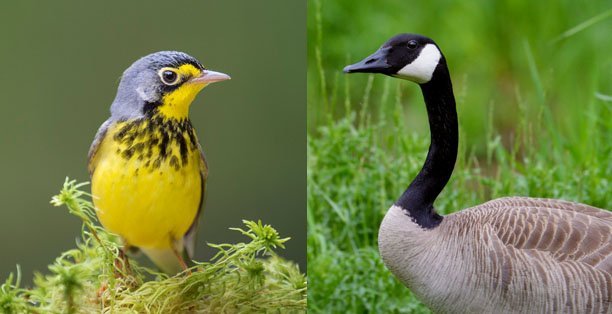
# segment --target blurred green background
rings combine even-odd
[[[30,281],[34,270],[43,271],[62,251],[74,247],[81,223],[64,208],[53,208],[49,203],[50,197],[58,192],[66,176],[87,182],[86,155],[98,126],[106,119],[122,72],[139,57],[160,50],[179,50],[191,54],[211,69],[230,74],[233,80],[210,86],[201,92],[191,107],[191,117],[206,153],[210,169],[207,205],[200,226],[197,260],[208,259],[215,251],[204,244],[243,241],[244,237],[227,228],[242,226],[242,219],[259,219],[274,226],[281,234],[292,238],[282,255],[299,263],[305,271],[305,162],[306,158],[305,133],[306,2],[277,0],[264,2],[234,1],[145,1],[133,2],[115,1],[93,2],[71,1],[53,2],[23,1],[0,4],[0,67],[3,71],[0,87],[2,118],[0,125],[0,281],[20,263],[26,283]]]
[[[341,72],[345,65],[355,63],[376,50],[385,40],[398,33],[418,33],[433,38],[445,54],[450,70],[464,133],[471,143],[483,145],[485,134],[484,130],[490,110],[494,110],[493,124],[507,143],[518,121],[517,103],[525,101],[528,109],[545,97],[555,123],[566,136],[577,134],[575,121],[583,112],[584,104],[597,93],[612,95],[612,0],[546,1],[453,1],[449,0],[419,1],[400,0],[368,1],[335,0],[327,1],[310,0],[309,4],[308,23],[308,126],[311,131],[325,122],[325,117],[330,113],[337,118],[344,111],[345,89],[348,89],[352,108],[360,108],[367,85],[368,75],[344,76]],[[410,128],[426,135],[428,127],[419,89],[406,89],[404,82],[376,75],[370,88],[370,98],[377,101],[370,106],[370,112],[376,115],[381,110],[393,109],[394,97],[386,97],[381,94],[392,92],[402,83],[401,103],[417,104],[405,106],[405,117]],[[321,72],[324,72],[325,88],[321,88]]]

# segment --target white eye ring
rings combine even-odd
[[[170,86],[178,84],[180,82],[181,76],[177,73],[176,69],[166,67],[159,70],[158,74],[162,82],[166,85]]]

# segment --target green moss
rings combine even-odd
[[[140,266],[130,259],[130,266],[127,270],[120,257],[120,247],[117,236],[108,233],[95,223],[95,214],[89,195],[80,189],[84,184],[66,179],[62,191],[50,201],[56,206],[65,205],[71,213],[82,219],[83,223],[81,239],[75,248],[61,254],[49,268],[49,274],[35,274],[33,289],[19,288],[21,274],[18,269],[16,278],[11,274],[4,284],[0,285],[0,308],[3,313],[214,313],[242,313],[263,312],[304,313],[306,306],[306,277],[299,270],[296,264],[279,257],[273,250],[283,247],[290,238],[282,238],[274,228],[261,222],[243,221],[244,228],[232,228],[249,238],[249,242],[230,244],[210,244],[219,251],[209,262],[198,263],[187,271],[172,277]]]

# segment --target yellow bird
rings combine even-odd
[[[185,249],[189,258],[193,257],[197,224],[204,197],[208,169],[203,152],[188,116],[190,106],[196,95],[208,84],[230,79],[229,75],[205,69],[195,58],[181,52],[163,51],[148,55],[136,61],[123,73],[116,97],[110,108],[111,116],[101,125],[89,150],[88,167],[91,178],[93,199],[98,218],[106,229],[121,236],[126,248],[138,247],[163,271],[173,274],[187,268],[182,256]]]

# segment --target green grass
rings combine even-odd
[[[426,311],[385,268],[378,255],[376,243],[378,227],[386,211],[420,169],[428,147],[427,138],[408,131],[400,119],[394,118],[362,123],[352,114],[321,127],[308,137],[308,267],[310,286],[308,297],[309,310],[318,313],[339,312],[347,309],[350,313],[373,312],[417,313]],[[486,146],[486,157],[480,159],[470,152],[474,150],[468,143],[463,143],[455,171],[449,184],[436,202],[437,211],[445,214],[499,197],[512,195],[557,198],[581,202],[604,208],[611,208],[610,183],[612,172],[608,157],[612,151],[610,135],[612,117],[609,106],[600,101],[591,116],[593,125],[579,142],[564,141],[560,144],[542,139],[552,137],[542,123],[527,116],[522,118],[525,127],[517,133],[519,143],[512,143],[510,148],[504,146],[499,135],[490,131]],[[526,135],[534,128],[540,128],[540,138],[535,139]]]
[[[345,1],[309,1],[308,144],[307,176],[308,196],[308,270],[310,285],[308,297],[309,313],[429,313],[428,309],[418,302],[384,267],[377,252],[377,231],[385,212],[403,191],[422,166],[429,144],[427,120],[420,90],[415,84],[381,76],[357,75],[341,76],[340,70],[346,64],[360,60],[390,36],[399,32],[426,32],[441,44],[451,67],[460,122],[460,153],[452,178],[436,202],[437,211],[446,214],[499,197],[512,195],[557,198],[585,203],[603,208],[612,208],[611,190],[612,166],[608,157],[612,155],[612,59],[612,41],[596,41],[610,23],[610,11],[601,10],[602,2],[547,4],[547,8],[536,5],[527,10],[527,2],[502,3],[485,1],[448,3],[443,1],[424,2],[386,1],[387,6]],[[427,32],[421,30],[429,17],[448,24],[463,20],[467,30],[433,24]],[[440,10],[439,5],[450,5],[447,11]],[[400,19],[405,13],[416,19]]]
[[[16,277],[12,273],[0,287],[0,313],[251,313],[255,312],[276,313],[306,313],[306,279],[295,263],[282,259],[274,251],[283,246],[290,238],[281,238],[275,229],[260,222],[244,221],[244,228],[232,228],[248,238],[249,242],[230,244],[208,244],[219,251],[210,262],[198,262],[190,270],[171,277],[140,266],[131,259],[129,269],[125,267],[119,256],[120,245],[117,236],[108,233],[95,223],[95,214],[88,194],[80,190],[83,185],[67,179],[62,190],[52,201],[55,206],[65,205],[71,213],[83,221],[82,236],[76,247],[61,254],[50,267],[47,274],[35,273],[34,288],[20,288],[21,274],[18,268]]]

